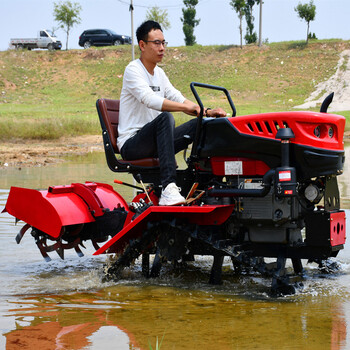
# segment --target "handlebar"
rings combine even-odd
[[[193,143],[191,155],[191,158],[197,158],[198,154],[198,145],[201,133],[202,121],[203,120],[204,108],[203,104],[195,88],[195,86],[205,88],[222,91],[224,92],[226,96],[232,110],[232,116],[234,117],[236,114],[236,109],[229,93],[227,89],[222,87],[207,84],[195,82],[192,82],[190,85],[191,90],[197,102],[200,107],[200,115],[196,118],[198,118],[196,129],[195,136]]]
[[[212,85],[201,83],[196,82],[192,82],[190,85],[191,90],[201,110],[201,114],[203,114],[203,111],[204,107],[202,102],[195,88],[195,86],[216,90],[223,91],[225,94],[232,110],[232,116],[234,117],[236,114],[236,110],[235,106],[227,89],[223,87]]]

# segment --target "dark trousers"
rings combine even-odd
[[[121,150],[122,157],[126,160],[133,160],[145,158],[155,157],[159,158],[160,168],[160,177],[163,189],[171,182],[176,182],[176,167],[175,154],[184,149],[193,141],[195,134],[197,120],[193,119],[175,128],[175,123],[173,115],[168,112],[163,112],[152,121],[143,126],[134,136],[125,142]],[[184,138],[184,135],[188,135],[190,138]]]

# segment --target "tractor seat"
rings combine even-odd
[[[159,162],[158,158],[147,158],[128,161],[116,157],[116,154],[120,154],[117,144],[119,117],[119,109],[120,101],[118,100],[107,99],[101,98],[96,101],[96,105],[102,130],[102,133],[107,163],[110,169],[115,172],[129,172],[141,170],[159,168]]]

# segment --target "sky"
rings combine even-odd
[[[54,21],[53,10],[55,1],[47,0],[0,0],[0,51],[8,50],[10,38],[19,37],[35,37],[40,29],[51,29],[59,25]],[[82,8],[80,15],[82,22],[72,28],[68,42],[68,49],[76,49],[80,48],[78,44],[79,36],[84,30],[94,28],[104,28],[111,29],[120,34],[131,35],[131,13],[129,9],[130,0],[70,0],[80,4]],[[229,4],[230,0],[200,0],[196,7],[197,18],[201,20],[194,33],[198,44],[205,45],[221,44],[226,45],[238,45],[240,42],[238,17]],[[299,2],[306,3],[310,0],[264,0],[262,15],[262,39],[271,42],[298,40],[305,40],[307,27],[306,22],[299,19],[294,9]],[[350,27],[349,23],[350,11],[350,0],[313,0],[316,7],[316,19],[310,23],[310,31],[320,39],[338,38],[346,40],[350,40]],[[166,9],[172,27],[164,31],[165,39],[169,42],[169,46],[184,46],[184,37],[181,20],[183,4],[183,0],[133,0],[134,8],[133,14],[134,24],[134,31],[146,18],[147,9],[156,5],[162,9]],[[57,29],[56,34],[66,48],[66,33],[61,29]],[[255,6],[255,27],[258,34],[259,22],[259,7]]]

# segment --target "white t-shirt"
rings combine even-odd
[[[125,70],[123,80],[123,85],[121,93],[117,145],[120,151],[126,141],[133,136],[145,125],[157,117],[161,112],[162,105],[165,98],[169,100],[182,103],[185,101],[185,97],[176,89],[172,85],[164,72],[160,67],[156,66],[153,75],[149,74],[139,58],[128,64]]]

